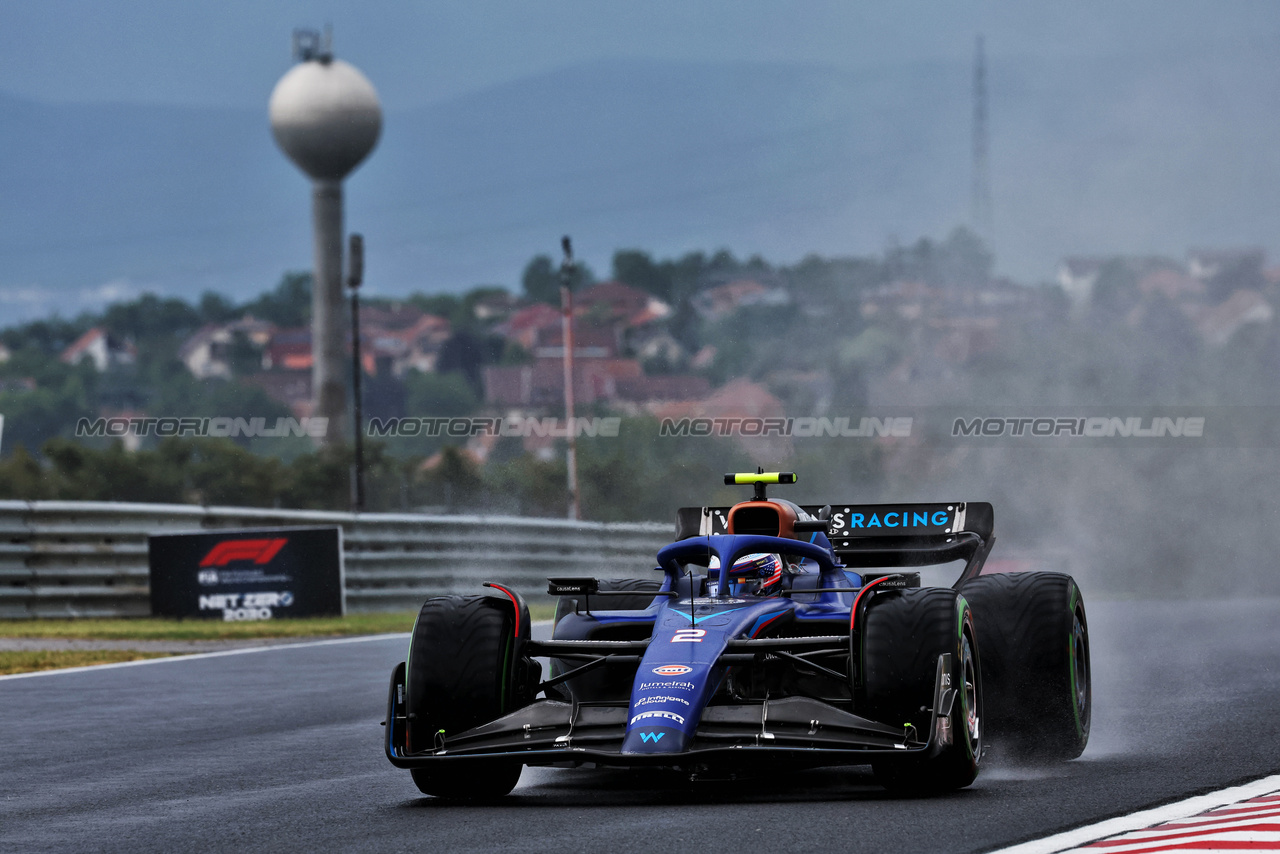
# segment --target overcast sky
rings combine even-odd
[[[0,0],[0,89],[37,100],[218,105],[263,109],[274,81],[290,66],[289,35],[294,27],[334,25],[335,52],[362,68],[375,84],[389,110],[409,108],[561,66],[604,58],[815,63],[850,69],[905,60],[968,59],[974,35],[984,32],[992,58],[1025,54],[1078,58],[1083,62],[1117,53],[1274,54],[1280,34],[1280,2],[1158,0],[1048,3],[908,0],[870,4],[841,0],[649,0],[627,3],[592,0],[386,2],[327,0],[223,0],[208,3],[168,0]]]

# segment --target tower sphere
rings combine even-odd
[[[313,179],[339,181],[351,172],[375,146],[381,130],[382,116],[377,94],[369,80],[355,67],[339,59],[311,59],[296,65],[280,79],[270,97],[269,113],[273,134],[278,145],[293,162]]]

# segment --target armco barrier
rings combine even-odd
[[[503,582],[533,597],[544,595],[547,576],[646,577],[652,572],[657,550],[671,539],[672,526],[656,523],[599,523],[497,516],[432,516],[405,514],[366,514],[153,504],[0,501],[0,618],[48,616],[132,616],[149,614],[147,535],[236,528],[337,525],[343,529],[347,605],[351,612],[416,608],[424,598],[444,592],[476,591],[485,580]]]

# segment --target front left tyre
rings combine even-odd
[[[528,641],[528,607],[493,595],[437,597],[424,601],[413,629],[406,666],[406,748],[409,754],[446,746],[450,737],[496,719],[533,701],[537,665],[522,655],[522,640]],[[412,770],[413,781],[422,792],[437,797],[464,800],[482,800],[504,796],[516,786],[523,767],[518,761],[450,762]]]

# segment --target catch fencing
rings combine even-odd
[[[442,593],[477,591],[484,580],[504,583],[535,599],[545,596],[547,576],[645,577],[653,571],[656,551],[672,539],[673,526],[656,523],[603,523],[502,516],[456,516],[325,512],[175,505],[48,501],[0,501],[0,618],[72,616],[136,616],[150,614],[147,535],[248,528],[330,526],[342,527],[347,605],[350,611],[415,609],[425,597]]]

